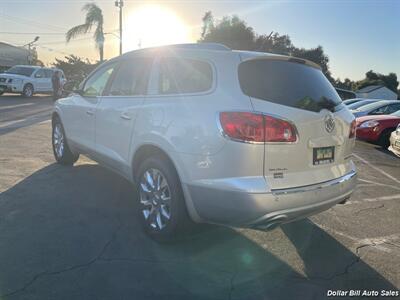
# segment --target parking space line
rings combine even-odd
[[[368,202],[386,201],[388,201],[400,199],[400,194],[394,194],[396,195],[385,196],[373,198],[365,198],[361,200],[356,200],[352,201],[352,200],[347,201],[344,205],[356,204]]]
[[[22,104],[11,105],[5,106],[0,106],[0,111],[4,110],[17,108],[25,106],[30,106],[36,104],[34,103],[24,103]]]
[[[313,221],[313,223],[325,231],[344,237],[356,244],[361,245],[365,245],[380,246],[382,247],[376,247],[376,249],[386,252],[391,252],[391,250],[380,245],[385,244],[393,245],[393,241],[396,240],[396,241],[400,239],[400,235],[396,234],[371,238],[359,238],[352,236],[340,231],[333,229],[321,224],[319,224]]]
[[[400,184],[400,180],[397,179],[391,175],[379,168],[373,165],[369,162],[363,158],[358,155],[354,153],[353,154],[354,158],[355,157],[365,164],[377,171],[383,175],[399,184]]]
[[[375,185],[388,187],[393,189],[398,190],[400,191],[400,188],[397,187],[392,185],[380,183],[364,179],[358,178],[358,181],[364,182],[369,184],[365,184],[365,186],[368,186]],[[363,186],[362,184],[358,184],[357,186]]]

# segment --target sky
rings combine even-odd
[[[384,74],[395,72],[400,78],[400,0],[337,0],[315,1],[311,0],[285,1],[275,1],[193,0],[133,1],[125,0],[123,19],[124,36],[123,40],[124,52],[142,47],[181,42],[194,42],[199,38],[201,30],[201,19],[206,11],[211,10],[216,20],[227,15],[237,15],[259,34],[268,34],[272,31],[289,35],[295,46],[309,48],[321,45],[330,59],[329,66],[334,77],[361,80],[367,71],[372,70]],[[89,1],[83,0],[0,0],[0,41],[7,42],[17,45],[23,45],[33,40],[35,36],[40,36],[37,46],[39,58],[46,64],[51,64],[55,58],[62,58],[66,55],[72,54],[95,61],[99,58],[90,34],[72,40],[69,44],[65,44],[65,34],[71,27],[83,23],[85,15],[81,10],[82,6]],[[118,55],[119,44],[118,33],[118,9],[114,4],[114,0],[99,0],[95,1],[103,11],[105,21],[104,28],[107,33],[105,44],[105,59]]]

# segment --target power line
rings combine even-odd
[[[54,31],[66,31],[67,29],[62,27],[48,24],[43,23],[28,19],[10,15],[2,13],[0,13],[0,16],[10,21],[17,23],[21,23],[21,24],[33,26],[45,28]]]
[[[65,33],[57,33],[41,32],[0,32],[0,34],[4,34],[21,35],[52,35],[65,35]]]

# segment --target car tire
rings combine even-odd
[[[387,129],[382,132],[379,138],[378,143],[382,148],[387,149],[390,145],[390,136],[391,132],[395,130],[395,128],[391,129]]]
[[[22,95],[25,97],[32,97],[34,92],[34,89],[32,84],[25,84],[24,88],[23,89]]]
[[[193,223],[188,214],[181,185],[178,175],[174,167],[170,161],[164,157],[156,156],[151,156],[144,160],[139,166],[136,178],[136,185],[138,193],[138,214],[140,222],[145,232],[154,240],[161,243],[177,241],[189,232]]]
[[[52,143],[53,153],[57,163],[64,165],[73,165],[79,158],[79,154],[74,154],[70,149],[67,142],[64,129],[60,120],[57,116],[53,121],[52,130]]]

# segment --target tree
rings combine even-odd
[[[372,70],[371,70],[366,73],[366,78],[362,80],[357,82],[355,87],[356,89],[360,89],[367,86],[374,85],[381,85],[385,86],[389,89],[396,93],[397,93],[397,89],[399,84],[399,82],[397,79],[397,75],[394,73],[389,73],[388,75],[384,75],[379,73],[377,73]]]
[[[243,20],[236,16],[224,16],[215,26],[212,14],[209,10],[202,19],[203,23],[203,28],[201,37],[199,42],[212,42],[221,43],[233,49],[242,50],[250,50],[285,55],[294,56],[312,61],[320,65],[324,74],[331,82],[335,81],[329,70],[329,58],[324,52],[322,46],[318,46],[315,48],[307,49],[295,47],[288,35],[281,35],[276,32],[272,32],[268,35],[257,35],[252,28],[247,25]]]
[[[66,56],[65,55],[64,60],[56,58],[53,64],[54,67],[58,68],[63,70],[65,75],[68,80],[76,83],[80,83],[99,63],[92,64],[88,59],[85,60],[74,55]]]
[[[201,38],[203,38],[208,34],[210,30],[212,30],[214,26],[214,21],[213,16],[211,11],[207,11],[203,17],[202,19],[203,25],[202,27]]]
[[[329,64],[329,60],[328,56],[324,53],[322,46],[317,46],[316,48],[306,49],[293,47],[292,54],[293,56],[306,59],[316,63],[317,64],[321,67],[322,71],[327,78],[332,83],[335,81],[330,72],[328,62]]]
[[[103,16],[102,11],[96,4],[92,3],[88,3],[83,6],[82,11],[86,12],[85,23],[76,26],[70,29],[66,34],[66,41],[68,42],[73,39],[80,35],[88,33],[92,28],[94,26],[96,26],[93,36],[95,43],[96,47],[99,51],[100,61],[103,61],[104,52],[104,43],[105,37],[104,39],[103,22]]]
[[[255,34],[253,29],[247,25],[244,21],[240,19],[236,16],[229,17],[225,16],[217,25],[206,23],[212,20],[212,16],[211,12],[207,12],[203,19],[203,28],[205,28],[204,35],[200,38],[199,42],[216,42],[221,43],[233,49],[242,50],[249,50],[254,48],[254,44]]]

